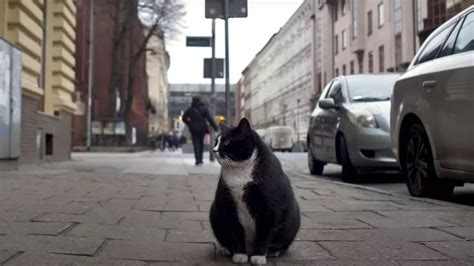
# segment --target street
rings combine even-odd
[[[231,265],[231,259],[223,256],[209,228],[208,215],[219,173],[219,165],[205,160],[204,166],[196,167],[192,155],[179,152],[145,152],[131,154],[93,153],[73,154],[73,159],[67,162],[23,167],[18,171],[0,172],[0,264],[17,265]],[[474,263],[473,244],[474,209],[468,206],[427,199],[417,199],[378,190],[340,183],[336,179],[337,168],[325,178],[306,176],[304,154],[278,154],[292,182],[302,214],[302,225],[298,236],[286,255],[268,261],[269,265],[446,265],[465,265]]]
[[[363,175],[358,185],[366,187],[378,189],[392,193],[409,197],[410,196],[402,176],[390,174],[376,173],[378,174],[369,174]],[[307,164],[307,153],[277,153],[278,157],[283,161],[287,161],[292,165],[293,169],[299,173],[309,176],[309,172]],[[456,187],[453,197],[448,200],[448,201],[465,205],[474,206],[474,184],[470,183],[466,183],[463,187]],[[315,177],[313,178],[342,182],[340,178],[341,167],[333,164],[328,164],[325,168],[323,175]]]

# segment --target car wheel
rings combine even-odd
[[[425,129],[420,124],[414,124],[408,132],[408,138],[403,149],[405,152],[405,157],[403,161],[402,169],[406,179],[406,183],[409,191],[412,196],[422,197],[445,198],[451,196],[454,190],[454,185],[447,181],[438,180],[434,166],[432,153],[428,138]]]
[[[358,173],[356,169],[352,164],[349,155],[346,142],[344,136],[340,136],[339,142],[340,156],[340,160],[342,167],[342,172],[341,176],[343,181],[349,183],[353,183],[357,181],[359,176],[358,177]]]
[[[317,160],[314,156],[311,150],[311,148],[308,148],[308,153],[307,151],[308,158],[308,162],[309,170],[312,175],[320,175],[322,174],[324,169],[325,163]]]

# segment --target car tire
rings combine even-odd
[[[409,192],[412,196],[421,197],[430,197],[443,199],[452,196],[454,189],[454,185],[448,181],[440,180],[437,176],[434,165],[431,147],[425,130],[423,126],[415,123],[409,130],[407,140],[404,144],[403,150],[406,154],[402,163],[402,168]]]
[[[308,148],[308,153],[307,151],[308,158],[308,162],[309,170],[311,175],[320,175],[322,174],[324,169],[325,163],[316,159],[311,150],[311,148]]]
[[[345,138],[341,135],[339,139],[339,146],[340,162],[342,167],[342,171],[341,176],[343,182],[352,183],[354,183],[358,181],[359,177],[359,175],[356,168],[353,166],[348,153],[347,144]]]

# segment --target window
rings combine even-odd
[[[444,43],[454,26],[454,24],[452,24],[440,32],[430,40],[429,41],[423,49],[421,53],[418,57],[416,63],[417,64],[418,64],[429,61],[433,59],[437,56],[439,50],[440,50]]]
[[[368,54],[368,61],[369,73],[373,73],[373,53],[371,50]]]
[[[346,75],[346,67],[345,63],[342,67],[342,74],[345,75]]]
[[[378,26],[381,27],[383,26],[384,22],[384,6],[383,2],[378,5]]]
[[[338,6],[337,1],[335,1],[334,10],[334,20],[337,21],[338,19]]]
[[[341,37],[342,39],[342,50],[344,50],[347,46],[346,30],[343,30],[342,33]]]
[[[347,11],[346,1],[344,0],[340,1],[342,2],[341,5],[341,10],[342,16],[345,15],[345,14]]]
[[[353,59],[350,63],[350,74],[354,74],[354,62]]]
[[[337,67],[335,70],[335,75],[336,77],[339,76],[339,70]]]
[[[460,22],[459,22],[451,33],[443,48],[439,54],[438,57],[443,57],[452,54],[455,42],[458,35],[459,29],[460,28],[462,23]]]
[[[364,73],[364,63],[363,59],[360,59],[358,63],[359,65],[359,73]]]
[[[474,14],[472,11],[466,18],[461,29],[455,44],[454,51],[455,54],[474,50]]]
[[[346,101],[342,89],[342,85],[340,81],[339,80],[335,80],[332,84],[332,85],[328,94],[327,98],[332,98],[336,104],[340,104]]]
[[[351,23],[352,29],[352,38],[356,38],[357,36],[357,21],[356,4],[357,0],[352,0],[351,15],[352,13],[352,25]]]
[[[394,3],[394,25],[395,33],[401,33],[402,23],[402,18],[401,1],[403,0],[395,0]]]
[[[54,144],[53,138],[53,134],[46,133],[45,136],[45,154],[48,155],[53,155],[53,142]]]
[[[338,35],[336,35],[335,38],[335,49],[334,47],[335,51],[335,52],[333,53],[338,54]]]
[[[369,36],[372,32],[372,11],[368,11],[367,16],[367,22],[368,28],[367,30]]]
[[[384,46],[382,45],[383,46],[379,46],[379,72],[383,72],[385,71],[384,60]]]

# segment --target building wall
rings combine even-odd
[[[256,56],[244,71],[245,101],[246,117],[248,112],[250,120],[254,127],[267,127],[273,125],[286,125],[294,127],[296,132],[300,135],[300,139],[304,139],[307,131],[308,121],[308,113],[311,108],[309,100],[315,92],[313,86],[312,56],[313,52],[312,44],[313,18],[313,0],[306,0],[279,31],[268,42]]]
[[[75,19],[76,7],[73,0],[6,0],[0,2],[0,35],[19,47],[22,51],[22,77],[21,81],[22,95],[22,134],[20,162],[29,163],[40,161],[44,159],[50,161],[64,160],[69,158],[71,131],[71,114],[75,109],[76,105],[72,101],[72,95],[75,90],[74,78],[75,58],[75,31],[76,23]],[[41,132],[42,128],[44,133],[38,136],[38,144],[45,143],[46,133],[52,134],[54,151],[52,155],[44,155],[44,148],[41,154],[37,147],[30,142],[37,139],[37,131]]]
[[[164,39],[155,36],[150,39],[148,46],[146,70],[148,78],[148,97],[154,111],[149,113],[149,134],[153,136],[157,135],[161,131],[165,130],[169,128],[168,117],[168,82],[167,73],[169,66],[169,55],[166,50]]]
[[[146,55],[143,53],[134,69],[135,80],[133,86],[133,103],[129,114],[125,117],[117,117],[115,110],[115,100],[116,96],[110,85],[112,65],[112,55],[114,24],[113,17],[116,11],[115,1],[105,0],[94,0],[95,5],[94,30],[94,47],[92,99],[92,120],[104,122],[126,122],[126,136],[101,135],[93,136],[93,145],[130,145],[132,138],[132,126],[137,129],[137,145],[146,145],[148,137],[148,112],[147,108],[148,90],[148,82],[146,76]],[[78,9],[76,21],[79,25],[77,45],[78,52],[76,56],[78,63],[75,75],[78,81],[79,97],[83,103],[87,99],[88,65],[89,13],[91,1],[87,0],[76,0]],[[136,13],[131,13],[129,28],[125,32],[123,39],[124,43],[121,57],[123,61],[121,72],[124,76],[122,86],[126,88],[131,55],[136,52],[144,37],[144,29]],[[74,146],[85,146],[86,133],[85,126],[85,113],[77,115],[75,119],[74,127]],[[133,4],[131,0],[126,2],[128,7]]]

